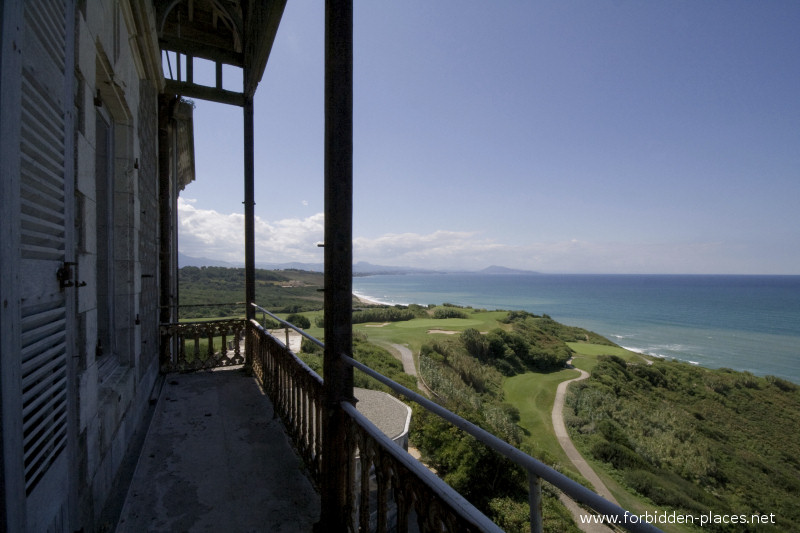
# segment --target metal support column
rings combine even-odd
[[[341,354],[352,354],[352,215],[353,193],[352,179],[353,125],[352,119],[353,95],[353,0],[325,0],[325,187],[324,306],[325,329],[323,442],[321,499],[322,503],[320,525],[324,531],[345,531],[351,514],[348,477],[353,458],[349,456],[346,445],[346,415],[340,406],[343,401],[353,402],[353,369],[342,361]]]
[[[244,109],[244,205],[245,231],[245,288],[246,316],[248,320],[254,317],[254,309],[251,304],[255,302],[254,226],[254,114],[252,97],[248,97],[245,102]]]
[[[529,493],[530,529],[531,533],[543,533],[543,519],[542,496],[542,482],[540,477],[530,470],[528,473],[529,483]]]

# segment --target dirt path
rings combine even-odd
[[[560,383],[557,389],[552,415],[552,420],[555,432],[559,442],[570,460],[584,477],[594,486],[597,493],[612,502],[619,504],[594,471],[586,462],[574,446],[567,433],[563,418],[564,401],[567,387],[570,383],[589,378],[589,373],[579,369],[580,377]],[[581,524],[579,515],[587,512],[572,500],[562,494],[560,498],[562,502],[569,510],[573,516],[578,527],[583,531],[589,533],[612,533],[608,527],[597,524]],[[418,387],[422,390],[426,390],[424,384],[419,380],[415,366],[411,350],[403,345],[392,343],[383,344],[398,356],[403,364],[404,372],[417,378]],[[419,451],[409,448],[410,454],[416,452],[415,456],[419,460]]]
[[[557,439],[568,457],[582,475],[593,485],[596,492],[603,497],[612,502],[618,505],[618,503],[611,493],[589,464],[585,461],[572,442],[567,432],[563,417],[563,410],[566,391],[569,384],[589,378],[588,372],[578,369],[580,373],[579,377],[562,382],[558,385],[552,413],[552,422]]]
[[[410,349],[404,345],[394,344],[389,345],[400,354],[400,359],[403,365],[404,372],[412,376],[417,377],[417,374],[413,359],[413,355]]]
[[[397,358],[402,362],[403,366],[404,372],[416,378],[418,389],[424,393],[430,396],[430,392],[428,389],[419,377],[415,366],[412,352],[407,346],[395,343],[379,342],[379,344],[386,348]]]

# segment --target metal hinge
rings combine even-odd
[[[65,261],[61,267],[57,271],[56,276],[59,283],[59,287],[62,292],[65,288],[74,286],[79,287],[87,286],[85,281],[76,284],[72,279],[72,267],[77,264],[74,262],[69,262]]]

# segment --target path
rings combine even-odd
[[[566,366],[574,368],[580,372],[579,377],[561,382],[558,386],[552,412],[552,421],[555,434],[566,455],[581,474],[591,483],[598,494],[617,505],[619,504],[599,477],[576,449],[567,432],[563,417],[563,410],[567,387],[571,383],[587,379],[591,375],[586,371],[573,367],[570,360]],[[609,533],[613,530],[602,524],[583,524],[580,520],[580,515],[585,515],[589,513],[575,502],[562,493],[558,496],[562,503],[572,514],[578,528],[587,533]]]
[[[392,343],[390,346],[399,352],[401,361],[403,365],[404,372],[414,377],[417,377],[417,372],[414,364],[413,355],[410,349],[406,346]]]
[[[618,504],[616,500],[594,471],[586,462],[574,446],[567,433],[563,418],[563,409],[567,386],[571,383],[589,378],[589,373],[578,369],[580,373],[579,377],[559,383],[557,390],[552,413],[552,420],[556,436],[559,442],[570,460],[584,477],[595,487],[596,492],[608,500]],[[600,524],[582,524],[578,515],[588,513],[571,499],[561,494],[560,499],[574,517],[576,523],[581,530],[588,533],[610,533],[612,529]],[[426,390],[425,386],[418,377],[411,350],[406,346],[393,343],[385,343],[384,345],[399,354],[405,373],[417,378],[417,383],[420,390]],[[420,460],[419,453],[416,449],[409,447],[409,452]]]
[[[430,394],[430,392],[422,381],[418,376],[414,362],[412,351],[407,346],[395,343],[379,342],[379,343],[391,352],[402,362],[403,366],[404,372],[416,378],[418,389],[424,393]]]
[[[552,413],[552,422],[557,439],[568,457],[584,478],[585,478],[593,485],[596,492],[607,500],[619,505],[614,497],[599,477],[574,446],[567,432],[563,417],[563,410],[567,387],[571,383],[583,380],[589,378],[589,373],[581,369],[577,369],[580,373],[579,377],[562,382],[558,385]]]

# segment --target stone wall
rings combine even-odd
[[[78,441],[76,462],[79,466],[80,524],[94,524],[107,498],[128,447],[143,417],[158,371],[158,323],[157,88],[137,70],[136,52],[129,47],[128,21],[121,2],[114,0],[93,1],[91,9],[81,10],[77,16],[76,105],[76,229],[79,236],[78,252],[79,274],[86,285],[78,295]],[[97,128],[108,127],[112,141],[105,147]],[[100,182],[106,178],[108,190]],[[102,174],[107,164],[108,175]]]

